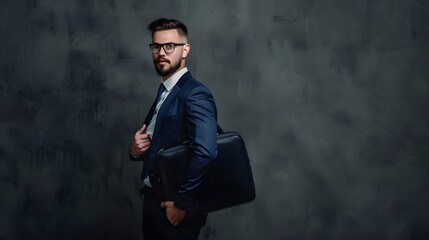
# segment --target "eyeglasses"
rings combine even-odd
[[[176,46],[182,46],[187,44],[185,43],[163,43],[165,44],[151,43],[153,44],[149,44],[150,49],[153,54],[157,54],[160,52],[161,48],[162,47],[166,53],[170,53],[174,52]]]

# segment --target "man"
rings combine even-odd
[[[161,18],[151,23],[148,28],[152,33],[152,41],[150,47],[155,68],[162,79],[162,83],[156,99],[148,113],[143,125],[135,134],[129,149],[130,160],[143,160],[143,169],[142,173],[144,201],[143,208],[143,233],[144,239],[197,239],[201,228],[205,223],[208,214],[198,214],[198,195],[204,181],[209,164],[216,158],[217,154],[216,136],[217,132],[217,113],[215,103],[211,92],[203,85],[194,79],[186,68],[186,59],[191,48],[188,42],[187,29],[185,25],[177,20]],[[160,149],[172,147],[183,143],[189,141],[193,154],[186,171],[185,177],[178,191],[176,199],[169,199],[163,200],[161,195],[159,174],[155,159]]]

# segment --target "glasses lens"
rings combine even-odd
[[[160,45],[158,44],[151,44],[150,46],[152,53],[158,53],[160,50]]]
[[[184,43],[169,43],[161,44],[153,43],[149,45],[152,53],[156,54],[160,52],[161,48],[163,48],[165,52],[166,53],[170,53],[174,52],[176,45],[180,46],[187,45]]]
[[[174,51],[175,45],[172,43],[166,43],[168,44],[164,44],[164,50],[168,53],[172,53]]]

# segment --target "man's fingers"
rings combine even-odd
[[[139,134],[143,134],[146,128],[146,126],[144,123],[143,125],[138,131]]]
[[[174,202],[172,201],[164,201],[166,202],[161,202],[161,208],[171,207],[174,206]]]
[[[179,224],[179,220],[178,222],[177,218],[172,219],[174,218],[170,219],[169,219],[171,224],[174,226],[177,226]]]
[[[150,140],[145,138],[141,138],[143,139],[136,139],[135,142],[136,145],[146,144],[150,144]]]
[[[135,137],[134,138],[134,142],[137,144],[148,142],[152,141],[151,140],[148,134],[141,134],[141,135],[137,132]]]
[[[172,225],[176,226],[183,220],[186,215],[186,212],[175,207],[174,205],[174,201],[166,201],[160,203],[161,208],[167,209],[166,210],[166,214],[169,221]]]
[[[144,134],[145,128],[146,130],[146,126],[144,123],[141,128],[135,133],[135,137],[139,136],[140,135]]]
[[[151,142],[149,141],[139,141],[141,142],[137,143],[139,148],[141,148],[139,149],[145,148],[149,146],[150,146]]]
[[[166,202],[161,202],[161,208],[165,208],[169,206],[173,206],[171,203],[173,202],[169,201],[164,201]]]

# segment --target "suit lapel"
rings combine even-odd
[[[157,101],[157,100],[156,98],[152,105],[147,115],[146,116],[145,121],[144,119],[144,124],[146,124],[146,128],[148,126],[153,116]]]
[[[168,96],[165,100],[160,109],[157,117],[154,131],[152,139],[155,141],[165,118],[166,116],[166,111],[173,101],[177,101],[176,97],[180,90],[187,80],[189,78],[190,74],[188,71],[187,73],[185,73],[171,90],[170,94]]]

